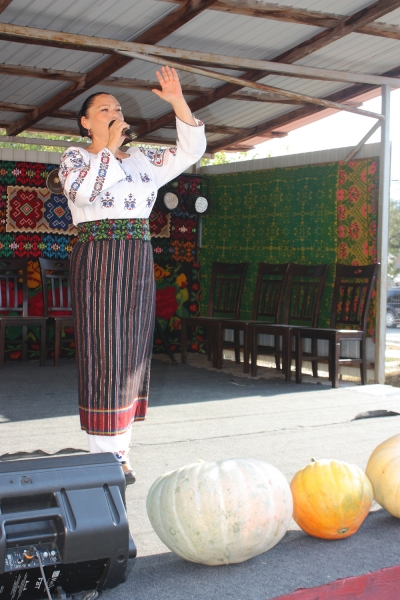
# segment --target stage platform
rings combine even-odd
[[[345,540],[328,542],[307,536],[293,522],[284,539],[272,550],[240,565],[209,567],[185,562],[169,551],[155,535],[147,518],[145,506],[147,493],[153,481],[161,474],[200,459],[211,461],[235,457],[258,458],[272,463],[290,480],[296,471],[306,465],[311,458],[334,458],[354,463],[364,469],[370,454],[376,445],[400,430],[400,416],[352,420],[360,413],[373,410],[400,411],[400,389],[387,386],[360,386],[343,382],[335,391],[322,378],[315,383],[311,378],[300,385],[285,382],[272,371],[255,380],[236,373],[209,370],[204,358],[196,359],[196,365],[174,365],[159,359],[153,360],[149,414],[146,422],[134,424],[131,452],[131,459],[138,476],[136,484],[127,488],[127,503],[131,531],[138,548],[138,558],[129,565],[127,581],[115,589],[103,593],[104,600],[205,600],[210,598],[244,600],[267,600],[288,596],[290,600],[324,600],[328,598],[389,600],[398,598],[400,593],[392,594],[394,580],[399,588],[400,542],[400,521],[375,505],[371,513],[357,534]],[[32,453],[38,450],[51,454],[64,449],[87,451],[86,434],[80,431],[77,410],[77,373],[74,361],[62,361],[57,370],[49,363],[43,369],[36,363],[7,363],[0,373],[0,454],[3,460],[18,452]],[[311,589],[331,584],[328,588]],[[300,588],[309,588],[291,595]],[[381,571],[371,578],[368,574]]]

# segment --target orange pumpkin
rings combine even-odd
[[[292,491],[294,506],[293,517],[297,524],[309,535],[325,539],[339,539],[348,537],[354,534],[359,528],[369,512],[373,498],[373,493],[371,484],[367,477],[359,467],[342,461],[326,459],[315,461],[296,473],[290,485]]]

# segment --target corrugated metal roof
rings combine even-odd
[[[78,34],[131,41],[180,6],[169,2],[133,0],[33,0],[27,5],[26,0],[14,0],[0,15],[0,22]],[[160,41],[158,45],[252,59],[272,59],[304,42],[323,29],[303,24],[259,18],[210,10],[206,10]],[[399,49],[400,40],[356,33],[352,33],[301,59],[297,64],[323,68],[379,74],[400,66]],[[0,41],[0,63],[87,73],[107,58],[105,54],[5,41]],[[255,126],[297,109],[296,105],[236,101],[226,98],[196,111],[196,115],[210,124],[246,128]],[[0,75],[0,102],[39,106],[71,84],[67,82],[5,75]],[[126,115],[147,120],[155,119],[168,112],[170,107],[149,91],[120,88],[99,84],[64,105],[64,109],[78,111],[84,97],[91,93],[105,89],[117,96]],[[324,97],[347,87],[346,84],[271,75],[260,80],[266,84],[305,94]],[[326,0],[291,0],[290,7],[346,16],[365,8],[371,3],[364,0],[338,0],[333,3]],[[156,82],[155,73],[157,66],[140,60],[133,60],[112,75]],[[211,88],[221,86],[221,82],[211,78],[185,72],[180,72],[181,84]],[[54,127],[70,129],[75,126],[73,121],[47,116],[37,125],[41,127]],[[400,25],[400,1],[399,8],[377,20],[392,25]],[[20,119],[21,113],[1,110],[0,121],[11,123]],[[151,135],[171,139],[171,130],[160,130]],[[222,138],[222,134],[214,133],[207,136],[210,143]],[[241,71],[226,70],[222,72],[240,75]],[[277,5],[284,6],[290,2],[278,1]]]

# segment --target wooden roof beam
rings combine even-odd
[[[65,89],[58,93],[29,114],[12,124],[7,130],[7,135],[15,135],[27,129],[67,103],[106,78],[130,62],[129,58],[113,55],[86,74],[84,79],[73,83]],[[209,7],[216,0],[188,0],[184,5],[160,20],[154,25],[135,38],[136,43],[150,43],[155,44],[175,31]],[[75,44],[84,38],[87,42],[88,37],[45,30],[36,30],[42,33],[41,39]],[[30,29],[32,37],[35,37],[35,32],[34,28],[22,28],[5,24],[0,24],[0,33],[7,34],[19,32],[20,37],[19,41],[23,41],[21,38],[26,38],[26,30]],[[36,40],[40,36],[36,33]]]
[[[181,50],[155,46],[149,48],[147,52],[117,50],[118,54],[152,62],[151,57],[161,58],[177,68],[185,70],[187,66],[198,64],[202,67],[207,65],[213,69],[230,68],[236,70],[254,69],[272,74],[300,78],[349,83],[367,83],[400,87],[400,79],[382,77],[378,75],[304,66],[297,64],[286,64],[279,62],[263,60],[245,59],[238,57],[191,51]],[[176,61],[174,56],[185,59]]]
[[[390,0],[380,0],[376,2],[356,13],[347,17],[341,22],[333,27],[315,35],[290,50],[279,55],[272,62],[278,62],[293,63],[300,60],[311,53],[326,46],[335,41],[357,30],[358,27],[366,25],[387,13],[391,12],[396,8],[400,6],[400,1]],[[217,101],[227,97],[233,93],[238,92],[242,88],[232,83],[227,83],[213,90],[210,94],[205,95],[190,102],[189,105],[193,113]],[[166,124],[171,123],[174,119],[174,113],[171,111],[161,117],[154,119],[145,133],[155,131]],[[252,81],[260,80],[271,73],[268,71],[259,71],[251,68],[242,74],[240,78]],[[140,127],[137,133],[140,135],[144,133]]]
[[[11,4],[12,0],[0,0],[0,14],[3,13],[6,8]]]
[[[81,73],[69,71],[63,71],[33,67],[0,63],[0,74],[43,79],[47,80],[70,81],[79,81],[85,75]],[[101,81],[101,84],[108,87],[115,87],[125,89],[133,89],[146,91],[150,91],[159,85],[157,81],[139,80],[139,79],[110,76]],[[297,102],[275,94],[264,94],[260,92],[243,92],[230,95],[231,100],[289,104],[299,104]],[[185,94],[199,96],[213,91],[213,88],[200,86],[182,85],[182,89]]]
[[[207,124],[207,130],[209,133],[224,134],[224,135],[244,133],[248,129],[223,125],[217,125]],[[5,102],[0,102],[0,111],[10,112],[27,113],[31,112],[37,107],[30,105],[9,103]],[[58,110],[49,115],[51,118],[55,118],[71,120],[77,120],[77,111],[67,110]],[[147,122],[146,119],[125,115],[124,118],[130,125],[140,125]],[[170,125],[165,127],[168,129],[175,129],[175,125]],[[74,135],[79,135],[78,129],[76,129]]]
[[[159,46],[136,41],[129,42],[84,36],[73,36],[80,39],[81,44],[94,44],[98,47],[111,48],[129,62],[132,58],[139,58],[146,61],[146,55],[158,56],[169,59],[182,61],[182,67],[186,64],[201,64],[215,69],[226,68],[237,70],[250,69],[263,72],[299,78],[317,79],[350,83],[357,82],[384,85],[400,85],[400,81],[391,80],[377,75],[311,67],[290,64],[303,57],[331,42],[352,31],[352,22],[346,26],[339,25],[331,30],[323,32],[304,42],[280,56],[278,60],[256,60],[230,56]],[[22,38],[28,36],[33,37],[46,38],[52,33],[61,39],[62,35],[69,39],[69,34],[62,34],[52,31],[9,25],[0,23],[0,31],[18,31]],[[376,5],[390,5],[392,10],[395,5],[400,7],[400,0],[380,0],[370,7],[369,17],[364,14],[367,10],[361,11],[362,15],[355,19],[356,14],[351,18],[358,22],[364,20],[382,12],[382,8],[378,11]],[[93,78],[92,73],[81,73],[79,80],[89,80]],[[113,56],[114,61],[121,60],[121,56]],[[61,71],[54,71],[53,76],[59,76]],[[104,67],[104,62],[96,68]],[[79,79],[73,74],[74,81]],[[13,67],[8,66],[9,73]],[[285,65],[284,55],[287,60]]]
[[[81,80],[85,74],[76,72],[34,67],[1,63],[0,66],[0,74],[2,74],[19,77],[37,78],[49,80],[75,82]]]
[[[275,61],[293,62],[355,30],[360,26],[372,21],[399,6],[400,2],[393,0],[380,0],[346,19],[341,23],[333,28],[318,34],[290,51],[276,58]],[[94,85],[125,64],[129,59],[112,56],[85,76],[85,81],[75,82],[28,115],[14,123],[7,132],[12,135],[24,130],[32,125]],[[182,24],[212,4],[212,0],[204,0],[200,2],[190,1],[185,5],[164,19],[137,38],[136,43],[144,43],[150,39],[153,44],[163,37]],[[98,38],[88,38],[44,30],[37,30],[5,24],[0,24],[0,30],[6,33],[26,37],[28,29],[32,32],[29,34],[46,39],[55,38],[59,40],[63,37],[75,42],[74,38],[83,38],[90,44],[96,45]],[[241,88],[232,84],[228,84],[192,102],[191,107],[195,106],[194,111]],[[174,120],[174,115],[170,113],[160,119],[155,119],[150,129],[146,128],[147,133],[154,131],[165,125],[165,119]],[[245,73],[245,79],[256,80],[264,76],[261,71],[252,71]],[[117,45],[124,46],[122,42]]]
[[[165,65],[193,73],[219,80],[226,81],[231,84],[244,87],[248,87],[269,92],[280,94],[289,98],[305,103],[309,103],[345,111],[382,120],[386,119],[383,115],[363,110],[350,105],[332,102],[328,100],[294,92],[284,89],[248,80],[187,65],[183,65],[169,59],[136,53],[132,52],[128,54],[133,57],[142,57],[143,60],[157,64]]]
[[[346,16],[337,14],[308,10],[295,7],[278,5],[270,3],[258,2],[251,0],[217,0],[209,9],[232,14],[242,15],[255,18],[261,18],[283,22],[287,22],[324,28],[331,28],[346,18]],[[391,25],[384,23],[374,22],[356,29],[358,33],[396,39],[400,39],[400,27],[395,25]],[[177,4],[181,4],[186,0],[157,0]]]
[[[381,0],[346,19],[346,23],[341,23],[330,30],[322,32],[289,51],[272,61],[245,59],[238,57],[213,54],[147,44],[142,41],[127,42],[95,37],[75,35],[77,43],[86,47],[95,46],[102,49],[111,49],[128,57],[132,53],[141,53],[170,58],[174,60],[178,59],[191,64],[204,64],[213,68],[252,69],[290,76],[334,81],[368,83],[378,83],[382,85],[397,85],[395,81],[379,81],[379,75],[374,75],[336,70],[293,65],[293,51],[297,53],[296,60],[307,55],[325,45],[328,40],[333,41],[355,30],[355,23],[366,22],[376,16],[400,6],[400,0]],[[0,23],[0,33],[18,35],[23,40],[30,36],[42,40],[55,35],[59,41],[64,37],[67,41],[72,36],[59,32],[23,27]],[[89,74],[81,73],[81,77],[89,78]],[[284,64],[283,56],[286,56],[288,64]],[[54,70],[53,75],[57,76],[61,73]],[[113,58],[118,61],[118,56]]]
[[[323,108],[308,105],[290,112],[248,129],[248,134],[244,137],[239,135],[231,136],[210,145],[207,151],[214,153],[222,150],[227,146],[231,147],[237,144],[279,129],[300,120],[324,110]],[[357,84],[330,95],[326,99],[335,102],[347,102],[375,89],[379,87],[365,84]],[[400,76],[400,66],[385,73],[386,76],[393,77]]]
[[[80,137],[78,129],[62,128],[55,126],[38,126],[36,125],[31,128],[24,131],[28,133],[44,133],[69,136],[72,137]],[[169,139],[153,136],[141,138],[138,142],[132,145],[139,145],[146,144],[165,147],[176,146],[176,139]],[[14,143],[32,144],[39,143],[39,141],[35,141],[31,138],[28,142],[25,137],[19,136],[4,136],[4,139],[0,141],[6,141]],[[63,143],[51,143],[54,142],[64,142],[61,140],[55,140],[39,138],[44,145],[63,146]],[[6,128],[9,123],[4,121],[0,121],[0,128]],[[82,142],[73,142],[85,147],[89,143]],[[66,142],[67,147],[71,146],[71,142]]]

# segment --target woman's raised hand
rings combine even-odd
[[[181,100],[183,96],[179,78],[175,69],[168,66],[162,66],[161,73],[157,70],[156,75],[161,87],[161,91],[156,89],[151,89],[157,96],[173,105],[177,101]]]
[[[196,127],[196,122],[192,115],[191,111],[183,96],[179,78],[175,69],[164,65],[161,70],[162,72],[157,71],[156,74],[161,87],[161,91],[156,89],[151,90],[160,98],[170,103],[174,110],[177,117],[181,120]]]

